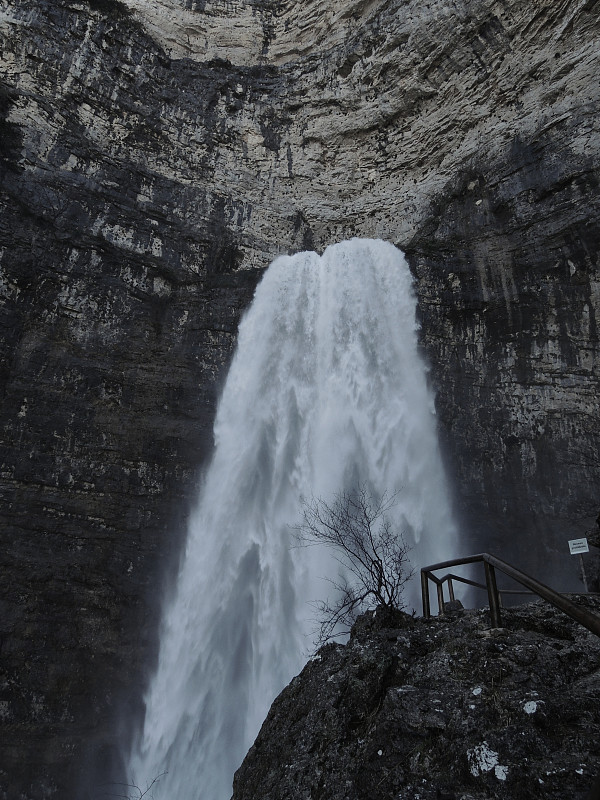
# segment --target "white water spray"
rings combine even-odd
[[[268,269],[240,326],[238,345],[218,409],[215,427],[215,451],[193,516],[175,595],[163,618],[158,669],[148,693],[145,725],[141,744],[129,763],[129,776],[142,786],[166,769],[154,796],[171,800],[228,800],[234,772],[254,739],[274,697],[299,670],[311,645],[312,601],[326,598],[331,585],[322,579],[332,566],[319,548],[293,548],[289,526],[299,521],[301,497],[331,499],[335,493],[364,483],[373,493],[400,492],[392,516],[412,550],[409,558],[417,566],[452,556],[455,535],[436,436],[433,401],[427,389],[424,366],[417,350],[415,302],[410,272],[401,253],[390,244],[369,240],[354,240],[329,247],[321,258],[313,252],[278,258]]]

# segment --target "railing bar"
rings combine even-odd
[[[486,584],[471,580],[455,574],[449,573],[442,578],[437,580],[441,583],[448,582],[455,580],[474,587],[485,590],[487,589]],[[536,595],[536,593],[527,589],[508,589],[498,589],[499,594],[532,595]],[[433,581],[436,576],[430,576]]]
[[[426,619],[429,619],[431,615],[430,606],[429,590],[428,577],[428,573],[422,570],[421,575],[421,586],[422,596],[423,614]]]
[[[496,557],[489,554],[484,554],[486,563],[499,569],[513,579],[530,589],[577,621],[596,635],[600,636],[600,616],[572,602],[554,590]]]
[[[427,573],[427,577],[437,586],[442,584],[443,583],[443,579],[436,578],[438,577],[434,575],[433,575],[428,572]]]
[[[455,575],[445,576],[440,582],[443,582],[450,578],[475,587],[483,589],[486,589],[486,585],[478,582]]]
[[[455,566],[483,561],[485,556],[489,554],[481,553],[464,558],[454,559],[438,563],[433,565],[429,565],[423,569],[428,572],[432,572],[437,570]]]
[[[440,580],[430,573],[436,570],[483,561],[485,565],[486,579],[493,625],[500,625],[500,595],[496,585],[494,568],[498,569],[506,575],[549,602],[595,634],[600,636],[600,615],[574,603],[559,593],[499,558],[486,552],[460,559],[455,559],[428,566],[421,570],[422,587],[427,585],[427,592],[423,591],[423,611],[430,615],[428,588],[429,578],[436,584],[441,613],[443,613],[443,582],[450,579],[449,575]],[[452,574],[452,578],[477,588],[484,588],[482,585]],[[518,590],[500,590],[506,594],[528,594]]]
[[[440,582],[450,582],[452,579],[481,589],[487,589],[486,585],[479,582],[468,579],[453,573],[449,573],[440,579]],[[537,593],[524,589],[499,589],[498,590],[500,594],[515,594],[522,595],[529,594],[533,595]],[[435,579],[435,576],[430,576],[432,580]]]
[[[495,576],[495,568],[484,558],[484,565],[486,577],[486,581],[488,590],[488,596],[492,626],[498,628],[502,626],[499,596]]]

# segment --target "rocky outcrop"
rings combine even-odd
[[[514,800],[586,798],[600,770],[600,681],[598,672],[599,638],[543,603],[504,612],[504,628],[489,629],[488,612],[477,611],[424,621],[381,609],[359,618],[348,644],[324,646],[275,701],[255,743],[235,776],[233,800],[268,800],[318,798],[330,800],[499,799]]]
[[[120,724],[126,733],[137,704],[118,713],[152,655],[161,582],[174,563],[199,470],[210,451],[215,398],[235,340],[238,320],[265,265],[279,252],[315,248],[358,234],[392,241],[407,252],[418,286],[423,341],[437,395],[440,429],[469,548],[483,544],[534,568],[541,576],[578,582],[574,567],[565,570],[564,541],[584,532],[600,506],[600,426],[597,419],[599,270],[598,113],[599,3],[510,0],[367,0],[294,3],[274,0],[82,0],[10,0],[0,8],[2,74],[0,90],[0,375],[2,383],[0,478],[3,517],[0,709],[9,734],[1,740],[0,785],[8,795],[73,797],[87,745],[100,774],[106,773]]]

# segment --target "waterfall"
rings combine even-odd
[[[289,526],[299,521],[302,497],[331,499],[338,491],[363,483],[374,493],[398,492],[393,520],[412,549],[409,557],[416,566],[452,556],[455,535],[437,441],[433,403],[417,343],[416,303],[410,272],[401,251],[383,241],[355,239],[330,246],[321,257],[311,251],[278,258],[270,265],[240,326],[238,344],[218,408],[214,434],[216,446],[192,516],[177,586],[163,617],[158,668],[146,698],[146,716],[142,738],[129,763],[128,777],[144,787],[160,772],[169,771],[154,789],[156,800],[228,800],[234,773],[255,737],[273,699],[302,666],[311,645],[314,610],[310,603],[330,594],[326,574],[334,574],[335,562],[317,548],[294,548]],[[408,596],[409,605],[417,605],[416,597]]]

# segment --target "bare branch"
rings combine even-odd
[[[396,502],[396,494],[374,498],[363,484],[354,492],[345,491],[335,496],[331,503],[317,497],[302,501],[302,522],[293,528],[297,540],[303,546],[321,544],[332,550],[335,558],[348,576],[332,582],[334,598],[315,604],[318,613],[316,642],[317,647],[349,630],[359,614],[368,609],[380,605],[401,609],[405,606],[402,601],[403,588],[413,574],[407,554],[409,549],[401,533],[395,530],[387,515]]]
[[[108,785],[115,787],[116,791],[104,794],[104,798],[114,798],[118,800],[142,800],[147,797],[149,800],[153,800],[154,795],[150,793],[152,789],[167,772],[166,770],[155,776],[143,791],[135,782],[126,783],[118,782],[114,782]]]

